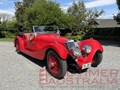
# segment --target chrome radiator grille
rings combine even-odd
[[[74,49],[76,47],[74,41],[75,40],[69,40],[65,43],[68,49],[69,50]]]

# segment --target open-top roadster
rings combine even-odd
[[[92,67],[96,67],[101,63],[102,59],[102,55],[103,49],[100,43],[97,41],[93,39],[89,39],[75,42],[76,41],[67,38],[61,37],[59,34],[59,30],[55,31],[51,31],[55,28],[51,27],[41,26],[33,26],[33,32],[29,33],[19,33],[19,34],[15,39],[15,44],[16,50],[18,53],[22,53],[21,52],[30,56],[37,59],[46,61],[46,68],[51,75],[58,79],[62,79],[65,75],[68,69],[69,68],[70,68],[76,71],[85,70],[92,66]]]

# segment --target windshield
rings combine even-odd
[[[57,28],[54,26],[33,26],[33,31],[36,33],[56,33],[57,32]]]

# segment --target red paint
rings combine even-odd
[[[50,54],[49,60],[49,64],[51,69],[54,74],[58,74],[60,70],[59,69],[59,63],[56,57],[52,54]]]
[[[92,50],[90,54],[88,54],[88,56],[84,58],[83,56],[82,58],[82,56],[78,58],[77,63],[80,67],[84,64],[92,62],[94,56],[97,51],[103,52],[104,51],[102,45],[97,41],[93,39],[87,39],[89,40],[84,40],[79,43],[80,48],[82,51],[82,47],[85,45],[90,45],[92,48]]]
[[[24,34],[22,37],[18,36],[14,39],[16,40],[17,39],[19,41],[20,47],[19,46],[20,51],[30,56],[40,60],[44,60],[46,56],[47,51],[50,49],[54,50],[59,56],[61,59],[66,60],[68,56],[69,54],[70,56],[70,54],[66,47],[65,48],[65,44],[64,43],[69,39],[60,36],[57,34],[40,34],[35,37],[33,33],[25,33]],[[81,67],[82,65],[87,63],[92,62],[93,58],[95,54],[98,50],[102,52],[103,52],[103,49],[100,43],[97,41],[93,39],[87,39],[89,40],[84,40],[80,42],[79,41],[80,50],[82,50],[82,47],[87,44],[88,44],[92,47],[92,51],[91,52],[87,57],[83,57],[81,56],[76,60],[77,64]],[[51,62],[53,62],[51,58],[50,61]],[[31,36],[29,35],[31,34]],[[57,72],[56,70],[55,72]]]

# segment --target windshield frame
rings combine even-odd
[[[59,34],[58,31],[59,31],[57,27],[55,31],[55,26],[33,26],[33,32],[36,34],[49,34],[50,33]],[[48,30],[45,31],[46,28],[53,28],[53,30],[47,31]],[[41,29],[41,32],[39,29],[38,33],[35,28],[40,28],[38,29],[42,28],[43,28],[43,30]]]

